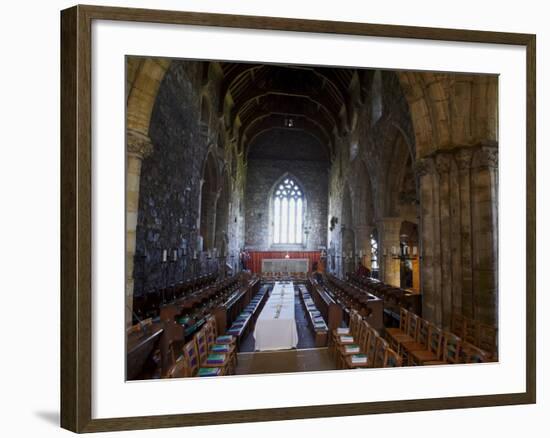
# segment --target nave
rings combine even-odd
[[[497,361],[499,348],[498,77],[494,75],[388,70],[346,67],[206,61],[128,56],[127,62],[126,209],[126,294],[127,380],[140,379],[318,371],[395,366],[422,366]]]

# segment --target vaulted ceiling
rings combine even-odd
[[[356,69],[337,69],[317,67],[234,63],[221,63],[223,77],[218,110],[226,115],[226,126],[239,141],[240,148],[248,154],[249,146],[261,134],[275,129],[303,131],[312,136],[326,149],[322,155],[332,157],[335,136],[340,135],[348,128],[348,102],[349,88]]]

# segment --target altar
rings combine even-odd
[[[262,266],[261,270],[263,275],[269,274],[284,273],[300,273],[307,274],[309,270],[309,259],[305,258],[275,258],[271,259],[262,259]]]

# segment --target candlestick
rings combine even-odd
[[[167,260],[167,251],[165,248],[162,253],[162,262],[166,262]]]

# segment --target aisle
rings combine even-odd
[[[298,343],[296,348],[298,349],[315,348],[315,340],[314,333],[308,325],[304,306],[297,294],[297,288],[295,285],[295,318],[298,335]],[[240,347],[240,353],[254,352],[255,347],[254,343],[253,330],[251,330],[241,342]]]

